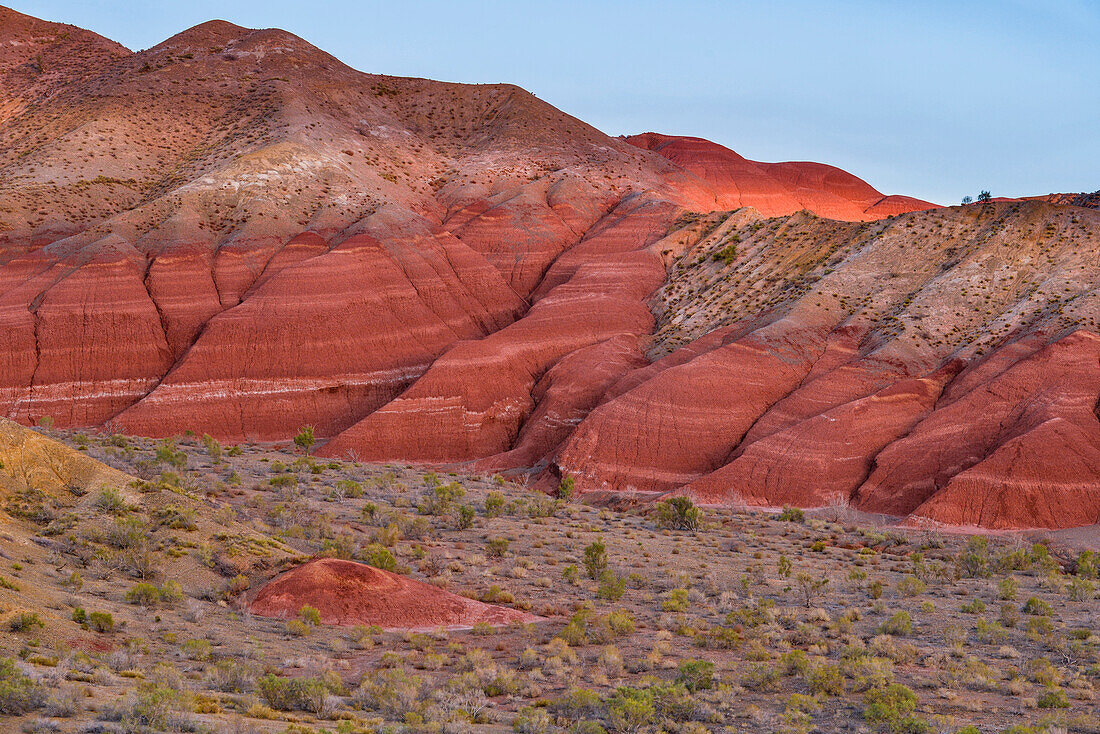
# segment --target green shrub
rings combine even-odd
[[[2,658],[0,662],[0,713],[8,715],[21,715],[41,707],[45,703],[48,693],[46,688],[38,684],[32,679],[21,672],[12,658]]]
[[[547,734],[555,729],[548,713],[542,708],[531,706],[523,706],[513,723],[513,730],[519,734]]]
[[[319,626],[322,622],[321,616],[318,609],[308,605],[303,605],[298,612],[298,617],[302,622],[311,626]]]
[[[1042,600],[1035,597],[1030,597],[1022,607],[1022,611],[1026,614],[1038,616],[1050,616],[1053,611],[1050,604]]]
[[[502,493],[494,491],[488,494],[485,501],[485,516],[492,518],[497,517],[501,515],[505,506],[506,502]]]
[[[708,661],[693,659],[688,659],[680,662],[676,682],[684,686],[688,691],[692,693],[713,688],[714,682],[714,664]]]
[[[846,683],[844,675],[839,665],[823,663],[815,666],[811,669],[806,677],[806,682],[810,693],[815,695],[840,696],[844,694],[846,689]]]
[[[507,553],[510,541],[506,538],[497,538],[491,538],[486,541],[486,555],[491,558],[502,558]]]
[[[798,508],[787,505],[784,506],[776,519],[783,521],[801,523],[805,522],[805,516],[804,511]]]
[[[1060,688],[1050,688],[1037,698],[1037,706],[1042,709],[1056,709],[1069,708],[1070,704],[1066,692]]]
[[[884,622],[879,628],[879,633],[897,636],[909,636],[912,632],[912,622],[911,615],[905,611],[898,611],[890,619]]]
[[[626,583],[626,579],[609,570],[604,570],[600,577],[599,584],[596,595],[600,599],[611,601],[617,601],[621,599],[625,593]]]
[[[992,576],[988,543],[988,539],[983,536],[971,536],[968,541],[966,547],[961,551],[956,560],[961,574],[967,578],[987,577]]]
[[[304,453],[308,454],[315,442],[315,433],[313,425],[307,425],[300,428],[298,434],[294,437],[294,442]]]
[[[606,546],[602,540],[597,540],[585,548],[583,562],[588,577],[592,579],[599,579],[600,575],[608,568],[608,559]]]
[[[572,498],[575,488],[575,482],[573,478],[569,476],[564,476],[559,485],[557,497],[563,501],[568,501]]]
[[[355,708],[363,710],[377,711],[387,716],[393,717],[404,716],[407,712],[415,710],[415,705],[425,690],[425,682],[421,677],[411,674],[400,668],[387,668],[364,677],[359,687],[351,696],[351,705]]]
[[[476,512],[473,506],[467,505],[460,505],[456,514],[456,525],[458,529],[463,530],[472,527]]]
[[[619,687],[608,705],[607,720],[612,729],[620,731],[637,731],[653,722],[656,716],[654,694],[651,690],[626,687]]]
[[[914,597],[923,593],[926,589],[926,584],[920,579],[914,576],[907,576],[897,583],[897,589],[898,593],[906,597]]]
[[[118,489],[111,487],[103,489],[99,494],[95,502],[95,507],[103,512],[111,514],[120,514],[126,511],[126,504],[125,500]]]
[[[329,692],[329,687],[323,679],[315,677],[290,679],[270,674],[257,679],[256,685],[260,695],[268,705],[275,709],[283,711],[301,710],[318,713],[323,709],[325,697]]]
[[[663,528],[693,531],[698,530],[702,524],[702,513],[693,503],[691,498],[680,496],[658,503],[654,513],[657,526]]]
[[[12,632],[24,632],[29,630],[36,626],[40,628],[44,628],[44,624],[37,613],[31,612],[20,612],[13,617],[9,622],[9,630]]]
[[[161,595],[160,590],[152,584],[142,582],[137,584],[126,592],[124,599],[129,603],[149,607],[156,605],[160,601]]]
[[[212,654],[212,645],[209,641],[201,639],[189,639],[182,644],[181,651],[187,659],[197,661],[205,661],[210,659]]]
[[[927,730],[927,723],[922,729],[920,720],[911,717],[919,700],[915,693],[906,686],[894,683],[884,687],[870,689],[865,695],[864,717],[868,722],[888,731],[909,733]]]
[[[727,266],[734,262],[737,257],[737,248],[735,244],[728,244],[715,252],[712,256],[713,261],[720,261]]]
[[[674,612],[683,612],[687,610],[689,603],[689,596],[686,589],[673,589],[668,592],[668,598],[662,603],[661,608],[663,611]]]
[[[109,612],[93,612],[87,615],[87,621],[92,630],[98,633],[108,633],[113,632],[115,625],[113,617]]]
[[[362,561],[373,567],[388,571],[395,572],[398,566],[396,558],[389,549],[373,542],[361,550],[359,556]]]

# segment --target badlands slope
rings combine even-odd
[[[848,503],[873,511],[983,527],[1066,526],[1098,521],[1091,486],[1099,437],[1092,312],[1096,211],[1031,201],[945,210],[909,197],[885,196],[851,174],[816,163],[757,163],[705,140],[657,135],[611,138],[511,85],[460,85],[359,73],[289,33],[207,22],[138,54],[79,29],[0,12],[0,416],[154,436],[192,430],[230,440],[282,441],[312,423],[330,456],[456,464],[480,471],[534,470],[548,488],[569,473],[582,491],[687,492],[707,502]]]

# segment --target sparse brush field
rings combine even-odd
[[[93,497],[7,496],[0,520],[0,727],[3,731],[492,732],[1100,732],[1095,687],[1100,675],[1097,556],[1033,538],[964,536],[857,524],[840,513],[701,511],[684,501],[616,511],[538,494],[498,477],[477,478],[408,468],[322,462],[297,453],[185,437],[167,442],[53,432],[54,438],[139,478],[137,485]],[[293,621],[248,615],[243,601],[277,571],[318,553],[356,559],[486,601],[528,610],[546,621],[500,629],[389,631],[321,625],[308,607]]]

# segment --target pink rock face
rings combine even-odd
[[[664,492],[679,486],[719,467],[759,417],[804,378],[824,344],[825,332],[781,324],[773,329],[703,353],[688,362],[665,369],[643,383],[594,410],[565,444],[557,461],[561,472],[576,477],[585,488],[621,491]]]
[[[556,262],[546,277],[558,281],[520,320],[484,338],[461,342],[439,358],[411,388],[332,440],[319,451],[319,455],[377,460],[396,459],[436,462],[468,461],[511,450],[522,425],[535,408],[534,389],[539,377],[563,357],[618,336],[637,338],[651,331],[653,320],[644,300],[661,282],[664,270],[657,256],[642,249],[664,226],[671,208],[649,202],[632,202],[624,206],[630,213],[612,212],[610,224],[569,252],[583,248],[588,255],[573,268]]]
[[[538,617],[505,607],[486,604],[445,591],[429,584],[355,562],[328,558],[310,561],[271,580],[259,590],[247,607],[250,612],[264,617],[296,618],[301,608],[307,605],[317,609],[324,624],[377,626],[387,629],[467,629],[479,623],[497,626],[538,621]]]
[[[625,138],[627,142],[658,153],[697,177],[716,193],[717,208],[732,209],[744,206],[753,207],[766,216],[784,215],[805,209],[824,217],[850,221],[875,220],[910,211],[934,208],[934,204],[909,197],[885,196],[860,179],[840,169],[823,164],[806,162],[762,163],[749,160],[722,146],[700,138],[646,133]]]
[[[22,341],[22,354],[35,360],[27,390],[13,402],[11,413],[18,419],[29,422],[48,415],[60,426],[101,424],[152,389],[171,364],[171,356],[156,308],[143,283],[141,269],[126,257],[103,257],[61,274],[44,291],[30,321],[18,317],[9,339]],[[16,375],[26,376],[27,358],[14,365]]]
[[[628,334],[621,334],[588,347],[581,348],[564,357],[548,370],[532,389],[531,396],[535,406],[516,438],[512,450],[477,460],[473,466],[480,471],[497,471],[519,467],[541,468],[542,461],[559,446],[598,403],[609,387],[627,373],[641,367],[647,363],[639,347],[638,337]]]
[[[786,504],[807,507],[835,504],[846,505],[851,494],[866,477],[874,458],[882,448],[902,436],[931,411],[947,377],[943,375],[934,378],[899,381],[869,396],[857,399],[796,423],[751,443],[732,461],[716,471],[685,486],[681,491],[705,504],[740,504],[774,506]]]
[[[921,421],[909,435],[885,448],[876,459],[876,467],[854,496],[860,510],[923,517],[954,524],[999,528],[1014,527],[1063,527],[1097,521],[1100,443],[1095,408],[1100,388],[1100,336],[1079,330],[1023,358],[965,392]]]
[[[314,424],[320,436],[332,435],[394,397],[450,344],[504,325],[522,306],[492,267],[451,235],[426,235],[416,240],[382,243],[365,234],[352,237],[333,250],[299,262],[266,278],[245,302],[212,318],[194,345],[150,395],[118,416],[113,423],[121,430],[142,434],[163,435],[190,429],[227,437],[269,439],[286,437],[288,416],[301,425]]]

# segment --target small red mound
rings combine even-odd
[[[496,625],[536,621],[538,617],[514,610],[476,601],[447,592],[431,585],[356,562],[329,558],[313,560],[278,576],[263,586],[249,605],[249,612],[266,617],[293,618],[306,605],[318,609],[323,623],[339,625],[373,625],[393,629],[469,628],[478,623]]]

